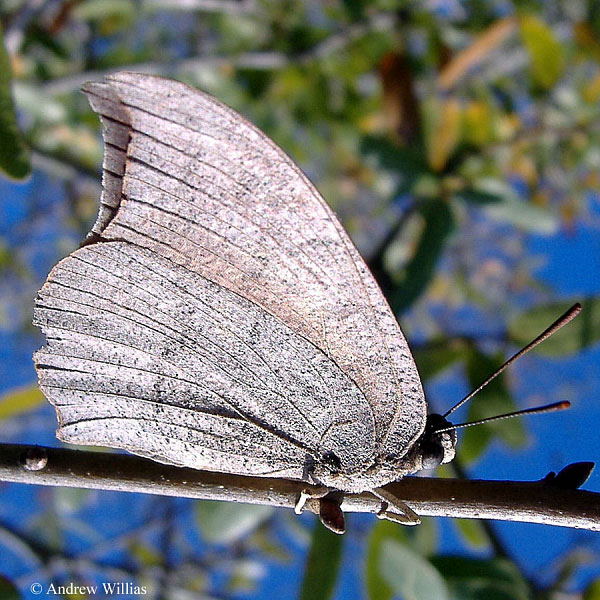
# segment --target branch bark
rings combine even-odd
[[[223,474],[165,465],[129,454],[106,453],[0,443],[0,481],[154,494],[159,495],[239,502],[293,508],[301,491],[313,487],[299,481]],[[544,481],[519,482],[409,477],[385,487],[421,516],[438,516],[528,522],[600,531],[600,493],[561,488]],[[378,513],[382,502],[369,493],[345,496],[342,508],[345,512],[363,512]],[[317,499],[308,499],[305,509],[318,514],[319,504]],[[36,455],[36,461],[26,460],[27,455]]]

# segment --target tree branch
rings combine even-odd
[[[302,482],[282,479],[240,476],[169,466],[128,454],[105,453],[9,444],[0,444],[0,481],[156,494],[160,495],[229,501],[293,508],[301,491],[313,487]],[[546,481],[523,482],[446,479],[410,477],[388,485],[386,489],[408,504],[421,516],[439,516],[529,522],[600,531],[600,494],[573,489],[563,489]],[[342,507],[345,512],[363,512],[378,513],[382,502],[369,493],[345,496]],[[319,513],[319,500],[309,499],[306,504],[307,511]]]
[[[291,55],[275,51],[250,51],[234,55],[201,55],[179,60],[175,63],[154,61],[130,64],[104,70],[89,70],[53,79],[39,85],[40,92],[48,95],[71,93],[90,81],[102,81],[106,76],[119,71],[131,71],[169,76],[178,73],[194,72],[200,69],[210,69],[215,70],[224,65],[240,69],[246,69],[271,71],[281,69],[291,64],[308,64],[315,60],[321,60],[342,51],[346,45],[373,31],[393,31],[395,20],[393,13],[382,13],[373,16],[365,21],[353,24],[338,32],[333,33],[308,51],[295,55]],[[186,0],[193,4],[196,0]],[[202,0],[208,4],[207,0]]]

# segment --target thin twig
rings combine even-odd
[[[194,11],[225,14],[232,15],[245,15],[253,13],[257,10],[257,2],[254,0],[144,0],[142,5],[145,10],[153,9],[157,10],[159,9],[173,11]]]
[[[86,166],[64,156],[58,157],[41,149],[33,149],[31,156],[32,163],[34,168],[39,169],[49,174],[69,182],[73,182],[80,178],[84,178],[88,182],[92,183],[100,188],[101,175],[101,171]]]
[[[175,63],[156,62],[133,63],[106,70],[88,70],[59,78],[40,84],[40,92],[46,94],[64,94],[79,90],[82,85],[90,81],[101,81],[107,76],[117,72],[128,71],[167,76],[177,73],[193,72],[199,69],[207,69],[216,70],[223,65],[230,66],[240,69],[273,70],[281,68],[289,64],[290,60],[285,54],[277,52],[249,52],[234,56],[200,56],[179,60]]]
[[[232,475],[170,466],[128,454],[101,453],[7,444],[0,444],[0,480],[33,484],[156,494],[160,495],[240,502],[290,508],[294,508],[301,491],[313,487],[300,481]],[[581,490],[563,489],[541,481],[523,482],[446,479],[408,477],[400,481],[387,485],[386,489],[422,516],[439,516],[529,522],[600,531],[600,494]],[[381,506],[379,499],[367,492],[345,496],[342,506],[343,511],[379,513]],[[28,470],[23,467],[23,458],[32,448],[48,460],[41,470]],[[319,500],[309,498],[305,509],[315,513],[319,511]]]

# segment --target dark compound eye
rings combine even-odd
[[[442,463],[444,456],[444,450],[441,444],[435,441],[428,441],[423,443],[421,447],[422,451],[422,466],[424,470],[428,470],[436,468]]]

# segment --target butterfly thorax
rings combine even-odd
[[[309,476],[317,484],[351,493],[358,493],[377,488],[423,470],[429,470],[453,460],[457,438],[455,430],[437,432],[441,428],[450,427],[451,423],[439,414],[430,414],[427,418],[426,426],[422,434],[405,454],[400,456],[388,454],[368,463],[353,471],[342,468],[337,455],[333,452],[324,452],[314,464]]]

